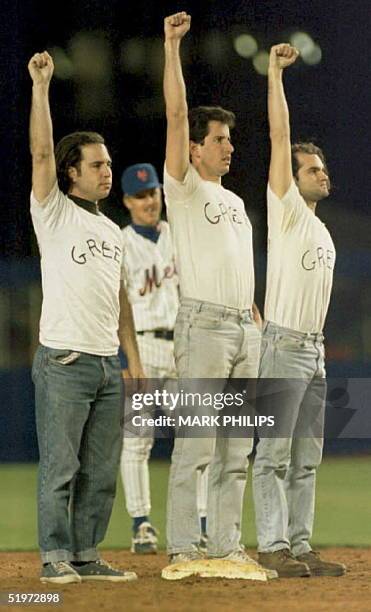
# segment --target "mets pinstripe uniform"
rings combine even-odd
[[[171,390],[176,388],[176,376],[174,360],[173,331],[179,303],[178,290],[178,277],[174,262],[174,252],[168,223],[159,219],[161,208],[161,198],[160,185],[154,168],[149,164],[139,164],[129,167],[124,173],[122,183],[125,196],[124,202],[130,211],[133,223],[122,230],[125,259],[123,275],[126,280],[128,296],[132,306],[137,334],[138,345],[144,370],[148,378],[157,380],[156,384]],[[145,553],[156,552],[156,531],[148,521],[151,507],[148,462],[154,439],[154,427],[133,428],[131,420],[134,413],[129,399],[126,399],[123,449],[121,460],[121,471],[126,501],[127,510],[134,522],[133,529],[132,552]],[[206,517],[207,477],[201,478],[199,474],[199,516]]]

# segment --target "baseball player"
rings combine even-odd
[[[190,28],[191,17],[182,11],[165,19],[165,57],[164,88],[167,123],[166,159],[164,175],[164,188],[169,220],[174,240],[180,284],[181,301],[175,328],[175,357],[179,378],[191,380],[196,390],[201,378],[212,379],[213,392],[222,392],[229,378],[257,377],[261,335],[253,317],[254,281],[252,230],[243,202],[238,196],[222,186],[221,179],[229,170],[234,149],[229,134],[235,122],[234,114],[219,107],[198,107],[188,112],[180,55],[180,42]],[[247,457],[252,450],[253,440],[211,435],[202,439],[176,435],[169,481],[167,524],[168,551],[171,564],[192,562],[203,557],[195,544],[200,539],[196,500],[197,470],[209,466],[207,517],[208,525],[208,556],[238,562],[253,563],[240,544],[242,507],[248,461]]]
[[[173,247],[168,223],[160,220],[162,204],[161,187],[155,168],[149,163],[139,163],[126,168],[122,175],[123,202],[131,214],[131,224],[122,230],[125,255],[125,275],[129,299],[133,309],[139,349],[146,376],[151,379],[156,379],[156,389],[160,386],[176,391],[176,376],[174,358],[173,331],[179,303],[178,290],[178,276],[175,268]],[[156,529],[152,526],[149,517],[151,507],[148,462],[154,439],[154,427],[133,428],[130,423],[134,413],[128,397],[126,403],[123,449],[121,457],[121,472],[128,514],[133,518],[133,533],[131,549],[133,553],[155,553],[157,549]],[[206,513],[207,473],[198,474],[198,508],[201,524],[201,547],[206,545]],[[126,363],[122,361],[124,377],[126,375]]]
[[[271,144],[268,192],[268,261],[265,312],[266,325],[263,333],[260,372],[262,393],[259,402],[259,411],[276,412],[278,423],[284,423],[284,437],[260,437],[253,469],[253,485],[258,544],[259,560],[264,567],[275,569],[279,576],[289,577],[308,576],[339,576],[345,572],[344,565],[323,560],[318,553],[313,551],[310,544],[313,526],[316,470],[321,461],[323,442],[322,438],[326,387],[323,338],[322,333],[331,293],[335,260],[335,249],[329,231],[316,215],[317,203],[329,195],[329,177],[324,156],[321,150],[311,143],[290,144],[289,114],[282,81],[283,70],[295,62],[299,52],[288,44],[281,44],[271,48],[268,79],[268,108]],[[274,391],[279,381],[273,379],[286,379],[287,389],[275,411],[277,399],[269,400],[270,389]]]
[[[32,375],[35,386],[35,410],[40,460],[38,478],[38,508],[39,542],[43,564],[41,582],[61,584],[95,580],[124,581],[136,579],[136,573],[116,570],[98,556],[97,546],[104,538],[112,510],[121,448],[121,387],[120,364],[117,354],[120,341],[127,354],[130,374],[135,379],[144,377],[139,358],[131,310],[121,278],[123,248],[121,232],[116,225],[100,213],[98,203],[110,193],[112,180],[111,159],[103,137],[94,132],[75,132],[64,137],[54,148],[49,100],[49,87],[53,72],[53,60],[47,52],[34,54],[29,63],[28,69],[33,82],[30,124],[30,140],[32,163],[31,215],[41,254],[43,300],[40,324],[40,343],[33,362]]]

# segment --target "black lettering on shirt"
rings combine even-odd
[[[109,245],[106,241],[102,241],[102,243],[97,243],[95,239],[90,238],[86,240],[88,252],[81,251],[80,254],[75,253],[77,248],[75,244],[71,250],[71,257],[74,262],[80,265],[87,264],[89,252],[94,259],[98,256],[113,260],[121,266],[122,252],[120,247],[116,245]]]
[[[108,259],[113,259],[113,258],[112,254],[111,256],[112,250],[109,246],[104,240],[102,243],[102,251],[103,257],[110,258]]]
[[[323,247],[319,246],[314,249],[305,251],[301,259],[301,264],[304,270],[311,271],[322,267],[326,267],[331,270],[335,269],[334,268],[334,262],[335,254],[332,250],[328,249],[326,251]]]
[[[74,245],[71,251],[71,256],[73,261],[78,264],[81,265],[85,264],[87,260],[86,255],[85,253],[80,254],[78,257],[78,259],[75,258],[75,247]]]
[[[89,239],[86,241],[91,254],[95,257],[94,252],[95,249],[98,253],[101,253],[101,251],[98,247],[95,240],[93,239]]]
[[[227,208],[224,203],[220,203],[214,204],[208,201],[204,206],[204,215],[207,221],[212,224],[216,225],[221,221],[227,221],[228,218],[232,223],[237,224],[242,224],[249,225],[249,221],[247,216],[245,212],[242,213],[237,209],[231,206]]]
[[[113,259],[121,265],[122,253],[122,252],[121,248],[115,245],[114,248],[114,254]]]

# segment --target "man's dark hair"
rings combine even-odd
[[[81,148],[86,145],[93,144],[105,144],[104,138],[99,134],[95,132],[74,132],[63,137],[57,144],[55,148],[56,171],[59,187],[63,193],[67,194],[71,185],[71,180],[68,173],[69,167],[76,167],[79,171],[82,154]]]
[[[292,162],[292,166],[293,174],[296,178],[300,165],[297,157],[297,153],[302,153],[311,155],[315,154],[320,158],[323,164],[327,176],[329,176],[325,157],[323,151],[317,146],[311,142],[298,142],[291,145]]]
[[[235,125],[235,114],[218,106],[201,106],[190,109],[188,116],[189,122],[189,126],[190,140],[198,144],[202,144],[209,131],[209,121],[217,121],[227,125],[232,129]]]

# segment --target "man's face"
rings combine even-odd
[[[209,132],[204,140],[204,144],[199,144],[191,143],[191,148],[192,162],[199,172],[202,178],[206,180],[216,180],[228,173],[230,168],[231,159],[234,148],[231,142],[229,126],[218,121],[209,121]]]
[[[299,152],[296,155],[300,167],[295,178],[296,183],[301,194],[306,202],[317,202],[325,198],[329,195],[330,184],[328,175],[319,156],[315,154],[308,154]]]
[[[87,200],[96,202],[107,197],[110,192],[112,184],[112,161],[105,145],[101,144],[89,144],[82,146],[81,151],[82,157],[79,168],[70,167],[70,177],[72,183],[70,193],[76,196]]]
[[[146,189],[132,196],[124,195],[124,203],[130,212],[131,217],[133,224],[150,227],[156,226],[159,221],[162,205],[161,191],[159,187],[156,188]]]

